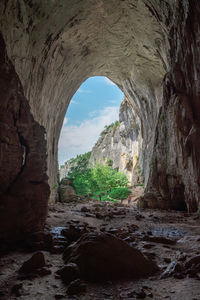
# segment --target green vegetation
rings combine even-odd
[[[121,188],[127,191],[128,180],[125,174],[116,170],[111,168],[111,164],[113,164],[113,161],[108,159],[106,166],[102,165],[97,165],[93,168],[88,168],[88,162],[91,154],[90,152],[83,155],[80,155],[73,159],[75,166],[71,168],[70,172],[67,177],[72,180],[77,194],[79,195],[90,196],[94,199],[97,199],[103,201],[113,201],[119,198],[118,196],[114,197],[114,196],[110,197],[107,195],[107,191],[113,191],[113,188]],[[129,193],[124,193],[122,196]],[[120,199],[125,199],[123,198],[120,196]]]
[[[106,166],[112,167],[113,165],[113,160],[109,158],[108,157],[106,164],[108,165]]]
[[[70,172],[68,175],[69,178],[73,180],[76,178],[77,174],[81,174],[82,172],[84,173],[88,168],[89,161],[91,154],[91,152],[88,152],[82,155],[78,155],[77,157],[70,160],[70,163],[73,163],[74,165],[75,166],[71,167]]]
[[[77,194],[82,195],[92,195],[96,193],[98,191],[104,191],[113,187],[127,186],[128,182],[128,180],[126,176],[121,172],[117,172],[117,171],[110,168],[111,167],[101,165],[97,165],[97,166],[93,168],[89,168],[84,171],[79,172],[79,171],[75,173],[73,169],[73,173],[69,173],[69,178],[73,180],[73,184],[76,190]]]
[[[103,128],[105,129],[100,133],[100,136],[102,136],[109,132],[109,130],[113,128],[114,130],[114,132],[119,125],[120,123],[118,120],[114,122],[109,125],[107,125]]]
[[[126,199],[131,192],[131,191],[126,188],[127,187],[119,187],[112,189],[109,195],[111,198],[116,199]]]

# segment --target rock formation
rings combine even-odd
[[[10,236],[23,236],[24,232],[30,232],[43,227],[49,191],[46,180],[46,163],[50,188],[55,185],[57,170],[57,147],[60,131],[65,113],[71,98],[83,81],[92,76],[99,75],[107,76],[121,88],[138,118],[141,141],[139,148],[139,161],[141,165],[148,191],[157,193],[176,210],[185,203],[189,211],[196,211],[199,205],[200,193],[200,155],[199,140],[200,134],[199,97],[200,77],[199,60],[200,2],[195,0],[140,0],[127,0],[67,1],[63,0],[47,2],[33,0],[25,1],[13,1],[9,0],[0,2],[1,57],[0,61],[1,103],[1,131],[0,136],[1,162],[0,175],[1,181],[0,238]],[[50,201],[54,201],[52,192]]]
[[[128,101],[124,99],[120,106],[119,117],[119,124],[113,126],[108,129],[103,131],[100,137],[95,145],[92,149],[91,156],[89,162],[89,164],[93,166],[96,164],[100,163],[105,165],[109,165],[113,168],[117,168],[119,171],[123,171],[127,176],[129,180],[130,184],[137,184],[139,176],[138,175],[138,170],[139,166],[138,163],[139,141],[139,125],[137,122],[137,118],[133,114],[134,112]]]
[[[76,192],[74,188],[71,180],[66,179],[62,179],[58,189],[59,197],[60,202],[69,202],[74,200],[75,198],[76,200]]]

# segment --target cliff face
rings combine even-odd
[[[137,118],[134,114],[133,110],[127,99],[124,99],[120,106],[119,117],[119,124],[111,127],[107,130],[105,129],[95,145],[92,150],[90,159],[89,164],[93,166],[98,163],[110,165],[112,168],[116,168],[120,171],[124,171],[127,176],[129,180],[130,184],[136,184],[138,181],[138,165],[139,143],[140,136],[139,135],[139,125],[137,122]]]

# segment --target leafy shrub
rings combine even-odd
[[[74,180],[78,175],[87,171],[88,169],[89,160],[91,155],[91,152],[88,152],[82,155],[79,155],[75,158],[74,158],[69,161],[75,165],[72,167],[71,167],[70,171],[67,176],[69,179]]]
[[[110,197],[114,199],[126,199],[131,192],[131,191],[127,189],[129,188],[123,187],[116,187],[118,188],[113,188],[109,194]]]
[[[104,191],[111,188],[123,186],[123,187],[128,185],[128,180],[125,174],[121,172],[117,172],[117,170],[112,169],[107,166],[102,165],[98,165],[93,168],[86,169],[84,172],[77,172],[75,177],[72,178],[74,187],[75,187],[76,193],[80,195],[87,195],[92,194],[93,196],[96,192],[100,191]]]
[[[113,165],[113,160],[109,158],[107,160],[107,166],[112,167]]]

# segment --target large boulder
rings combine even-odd
[[[159,195],[157,195],[157,193],[150,192],[146,192],[143,196],[138,199],[137,206],[138,209],[169,209],[170,207],[169,202],[165,199],[164,199]]]
[[[74,188],[71,180],[63,178],[61,182],[58,190],[59,194],[60,201],[63,202],[68,202],[73,201],[77,199],[76,192]]]
[[[88,234],[84,234],[78,241],[67,248],[63,255],[64,261],[67,263],[76,263],[80,270],[80,274],[81,278],[91,281],[101,281],[115,279],[144,277],[155,273],[158,269],[156,263],[146,258],[138,249],[134,248],[122,240],[108,233],[90,233]]]

